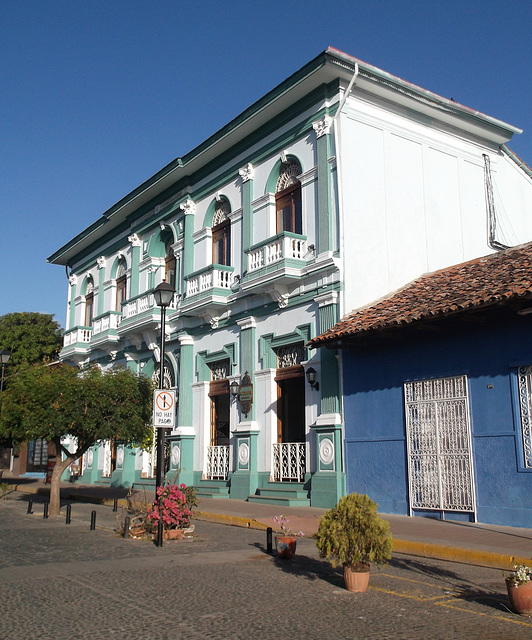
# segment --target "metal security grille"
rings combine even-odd
[[[518,383],[521,419],[521,428],[523,451],[524,466],[527,468],[532,468],[532,365],[525,367],[520,367],[518,371]]]
[[[229,472],[230,454],[230,447],[227,445],[221,445],[219,446],[209,446],[207,452],[207,464],[205,478],[211,480],[227,480]]]
[[[473,464],[471,452],[471,437],[466,375],[456,377],[418,381],[405,384],[406,423],[410,496],[410,510],[417,509],[469,512],[476,512],[473,478]]]
[[[273,446],[273,478],[275,482],[302,482],[305,476],[307,455],[307,443],[275,443]]]

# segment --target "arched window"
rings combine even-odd
[[[302,216],[301,193],[301,185],[298,177],[302,172],[301,165],[296,161],[289,161],[282,164],[276,186],[276,219],[277,233],[285,231],[302,234]]]
[[[92,278],[93,277],[89,277],[86,288],[85,297],[85,319],[84,326],[88,327],[92,326],[93,315],[94,299],[94,284]]]
[[[212,263],[228,266],[231,264],[231,226],[229,216],[231,210],[229,202],[225,200],[220,200],[216,205],[212,226]]]
[[[121,312],[122,308],[122,303],[126,301],[126,291],[127,281],[126,272],[127,266],[125,260],[121,259],[117,269],[116,278],[116,310]]]

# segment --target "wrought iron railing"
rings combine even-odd
[[[273,479],[277,482],[303,482],[306,470],[307,447],[306,443],[275,443],[273,446]]]
[[[209,446],[207,453],[207,466],[205,474],[207,480],[227,480],[229,473],[230,448],[229,445],[219,445],[215,446]]]

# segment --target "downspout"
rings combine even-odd
[[[484,164],[484,170],[486,193],[486,198],[488,221],[488,246],[493,249],[497,250],[501,250],[509,248],[509,246],[501,243],[496,240],[496,215],[493,191],[493,186],[491,172],[490,159],[487,154],[483,154]]]

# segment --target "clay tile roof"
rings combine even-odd
[[[478,307],[499,304],[532,294],[532,242],[424,275],[384,298],[352,312],[333,327],[310,341],[309,346],[313,348],[365,333],[393,327],[405,326],[414,322],[431,318],[436,318]]]

